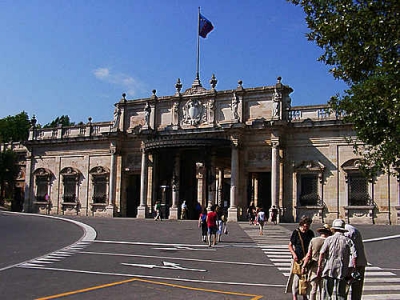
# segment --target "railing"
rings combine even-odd
[[[30,130],[29,140],[35,140],[58,139],[74,138],[78,137],[99,136],[104,133],[108,133],[112,131],[112,122],[103,122],[101,123],[93,123],[85,125],[70,126],[66,127],[48,128],[35,128]]]
[[[330,109],[328,105],[317,105],[315,106],[303,106],[293,107],[289,112],[289,119],[292,121],[303,121],[307,119],[318,121],[323,120],[333,120],[342,118],[343,115],[341,115],[331,109]]]

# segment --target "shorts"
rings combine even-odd
[[[216,234],[218,229],[218,227],[208,227],[208,234],[212,235],[210,234]]]

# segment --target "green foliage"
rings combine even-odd
[[[3,195],[9,193],[14,189],[14,183],[19,171],[19,168],[17,164],[17,156],[15,152],[9,149],[6,150],[0,153],[0,205],[4,203]]]
[[[70,126],[74,126],[75,124],[75,123],[70,121],[70,119],[68,115],[63,115],[59,117],[58,117],[51,122],[43,126],[43,128],[53,128],[59,126],[57,125],[62,125],[63,127]]]
[[[357,135],[357,140],[352,140],[356,153],[364,158],[364,169],[385,172],[399,160],[400,146],[400,106],[399,101],[400,85],[400,2],[392,0],[333,0],[329,1],[315,0],[287,0],[297,5],[301,5],[306,14],[306,21],[310,30],[306,37],[315,43],[325,51],[318,60],[332,66],[331,71],[334,77],[342,80],[348,84],[349,88],[342,97],[337,96],[332,97],[331,104],[334,109],[345,113],[344,121],[353,124]]]
[[[6,181],[10,183],[14,181],[14,180],[18,174],[19,170],[19,168],[17,164],[17,156],[15,152],[9,149],[6,150],[0,153],[0,182]]]
[[[26,112],[22,112],[14,116],[9,116],[0,120],[0,142],[8,143],[9,141],[18,142],[26,141],[29,135],[30,121],[28,116]]]

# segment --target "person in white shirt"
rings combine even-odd
[[[349,268],[350,260],[352,260],[352,264],[355,268],[357,264],[357,254],[355,246],[352,240],[344,235],[344,232],[347,232],[344,221],[340,219],[337,219],[333,221],[331,229],[334,234],[326,239],[320,251],[320,257],[319,257],[317,274],[323,278],[323,299],[329,300],[332,299],[334,288],[336,286],[336,300],[346,300],[348,291],[347,278],[351,272],[351,268]]]
[[[361,234],[359,230],[350,224],[346,224],[344,228],[348,231],[343,234],[354,242],[357,253],[357,265],[354,270],[360,275],[357,279],[352,281],[351,288],[352,289],[351,296],[351,300],[362,300],[362,293],[364,281],[365,269],[367,264],[367,260],[364,248],[363,239]],[[349,266],[354,268],[351,261]]]
[[[260,208],[258,213],[257,214],[257,220],[259,227],[259,235],[263,235],[263,229],[265,221],[265,213],[263,209],[264,208]]]

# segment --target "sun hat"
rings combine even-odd
[[[331,226],[328,224],[324,224],[323,227],[317,229],[316,231],[321,234],[331,235],[332,234],[331,230]]]
[[[332,224],[332,229],[339,231],[346,232],[349,230],[345,229],[345,221],[341,219],[335,219]]]

